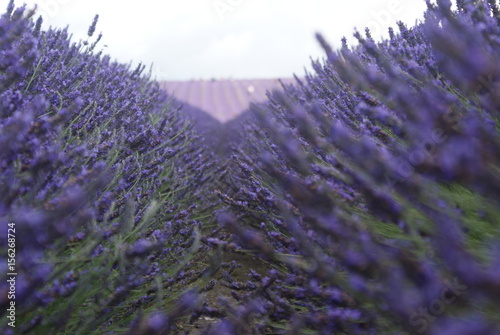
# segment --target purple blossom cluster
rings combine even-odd
[[[218,193],[228,209],[217,217],[220,224],[232,233],[236,245],[233,249],[257,254],[274,268],[266,274],[255,274],[245,286],[254,288],[243,294],[233,286],[241,304],[227,307],[226,317],[209,334],[252,334],[242,328],[251,326],[255,334],[279,333],[300,334],[498,334],[500,330],[498,300],[500,293],[499,251],[500,165],[500,10],[496,1],[457,1],[453,11],[450,1],[438,0],[436,4],[428,1],[424,20],[412,28],[398,22],[398,32],[390,28],[390,39],[376,43],[367,29],[364,34],[356,32],[357,46],[349,47],[344,38],[342,47],[335,52],[321,35],[316,35],[327,56],[326,62],[313,61],[314,72],[293,85],[283,84],[283,90],[270,93],[268,103],[252,105],[251,114],[238,128],[242,138],[232,157],[234,170],[226,177],[227,189]],[[233,315],[250,315],[254,318],[246,323]]]
[[[206,185],[212,181],[217,161],[207,151],[176,103],[144,72],[145,66],[135,68],[111,61],[110,57],[96,50],[102,35],[94,36],[98,19],[97,15],[89,28],[87,41],[72,42],[67,29],[42,29],[42,19],[33,20],[36,11],[28,11],[25,6],[17,8],[12,0],[0,20],[0,221],[15,223],[17,240],[16,249],[16,282],[15,303],[17,307],[16,329],[7,326],[5,315],[8,304],[6,274],[7,257],[2,253],[0,282],[0,333],[10,334],[13,330],[31,334],[57,334],[62,332],[75,334],[110,333],[129,326],[132,320],[140,325],[136,310],[153,311],[159,307],[155,302],[166,288],[196,275],[195,271],[183,273],[183,266],[189,264],[191,254],[203,249],[198,242],[201,222],[196,219],[213,207]],[[165,314],[165,327],[188,310],[187,303]],[[0,232],[2,247],[7,245],[7,229]],[[156,327],[163,322],[157,315],[151,317]]]

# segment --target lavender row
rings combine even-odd
[[[254,274],[241,293],[241,283],[232,283],[241,305],[226,307],[224,319],[208,334],[259,334],[274,333],[303,334],[498,334],[500,327],[498,304],[500,281],[498,266],[500,187],[499,85],[500,43],[499,8],[495,1],[457,1],[457,10],[452,10],[450,1],[438,0],[436,5],[429,3],[424,20],[412,28],[398,22],[398,32],[390,28],[388,41],[375,42],[368,31],[355,33],[359,45],[350,48],[344,40],[341,50],[334,51],[322,36],[317,37],[327,56],[327,62],[313,62],[314,72],[294,85],[284,84],[283,90],[271,92],[268,103],[253,106],[253,114],[239,129],[243,141],[233,155],[235,171],[227,177],[227,191],[219,194],[229,210],[219,215],[219,222],[232,233],[237,245],[221,240],[212,242],[245,253],[257,253],[275,269],[266,274]]]
[[[135,334],[146,333],[159,325],[165,330],[174,327],[176,318],[188,312],[195,300],[193,294],[188,292],[184,284],[201,277],[201,269],[192,267],[188,273],[183,271],[204,247],[199,244],[202,219],[212,207],[211,197],[205,186],[213,179],[217,162],[206,150],[187,119],[179,112],[179,106],[145,73],[142,65],[132,69],[97,51],[101,35],[95,36],[97,15],[89,29],[87,41],[73,42],[65,29],[42,29],[42,19],[34,20],[35,14],[24,7],[16,8],[12,0],[0,20],[0,144],[0,222],[15,222],[17,239],[16,258],[17,277],[15,299],[17,317],[15,329],[7,325],[6,311],[9,304],[6,293],[0,295],[1,333],[8,334],[19,331],[29,334],[84,334],[125,333],[129,330]],[[2,254],[0,292],[6,292],[6,255]],[[7,240],[6,229],[2,233],[2,246]],[[142,317],[154,311],[163,312]]]

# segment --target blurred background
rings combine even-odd
[[[67,26],[75,41],[88,38],[87,31],[95,15],[100,15],[93,41],[101,31],[104,35],[97,48],[121,63],[130,63],[134,69],[140,62],[152,70],[153,78],[161,82],[165,89],[181,100],[224,123],[243,113],[250,103],[264,100],[266,91],[279,86],[278,78],[290,82],[294,74],[302,78],[306,71],[312,72],[311,59],[323,59],[323,52],[313,34],[321,32],[335,49],[341,45],[341,39],[344,35],[352,46],[355,40],[352,36],[356,28],[362,31],[367,26],[376,40],[387,37],[388,26],[396,26],[396,21],[400,20],[411,26],[422,17],[425,7],[425,0],[361,0],[353,1],[310,0],[130,0],[14,0],[17,7],[25,3],[30,9],[37,5],[38,13],[44,20],[43,28],[51,26],[63,28]],[[9,0],[0,0],[0,6],[6,10]]]

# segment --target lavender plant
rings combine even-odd
[[[189,311],[196,302],[188,288],[202,276],[203,266],[190,266],[190,271],[183,271],[203,247],[199,244],[201,227],[212,207],[205,185],[212,180],[217,162],[211,157],[171,99],[145,72],[143,64],[134,69],[116,62],[96,50],[101,35],[94,37],[98,16],[91,24],[86,41],[72,42],[66,29],[42,29],[42,19],[33,20],[35,12],[22,7],[16,9],[12,0],[0,20],[0,99],[1,103],[0,134],[1,148],[0,221],[15,223],[17,237],[16,258],[17,279],[15,301],[17,308],[16,330],[33,334],[51,334],[157,333],[175,329],[175,320]],[[15,329],[6,324],[7,294],[1,294],[2,333],[9,334]],[[2,281],[0,291],[6,293],[6,255],[2,254]],[[7,242],[5,229],[2,233],[2,245]]]
[[[274,268],[268,275],[254,274],[250,292],[240,295],[241,306],[229,309],[228,315],[252,315],[254,333],[328,334],[497,334],[500,326],[497,303],[500,281],[498,269],[499,159],[498,62],[500,49],[499,8],[495,1],[457,1],[457,10],[451,10],[451,1],[438,0],[436,5],[429,2],[424,21],[410,28],[398,22],[399,34],[390,28],[390,40],[375,42],[368,31],[354,34],[360,44],[351,49],[343,39],[343,47],[335,52],[321,35],[316,36],[327,54],[327,63],[313,62],[315,73],[270,94],[268,103],[253,106],[254,119],[240,128],[247,140],[235,151],[234,160],[239,172],[229,175],[227,190],[219,193],[232,213],[220,214],[219,222],[233,232],[239,252],[256,252]],[[211,334],[247,333],[233,317],[226,317]]]

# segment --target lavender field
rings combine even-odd
[[[11,2],[0,18],[0,298],[0,334],[203,334],[496,335],[500,334],[500,58],[500,6],[496,0],[459,0],[428,2],[423,20],[410,27],[399,21],[386,40],[374,41],[369,30],[353,32],[358,43],[349,46],[344,38],[338,51],[320,34],[315,35],[325,54],[325,61],[312,61],[314,72],[277,82],[270,80],[220,80],[200,82],[156,82],[141,64],[136,68],[113,61],[101,49],[97,15],[89,28],[87,41],[72,41],[67,29],[46,28],[35,12]]]

